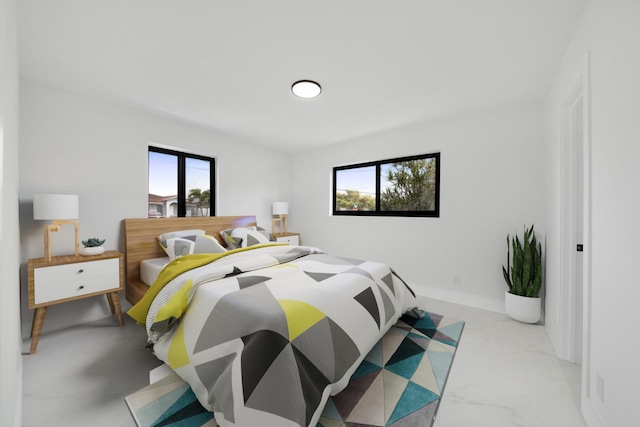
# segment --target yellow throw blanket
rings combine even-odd
[[[255,249],[268,246],[281,246],[287,244],[273,243],[269,243],[250,246],[251,247],[233,249],[223,253],[207,254],[194,254],[176,258],[164,267],[155,281],[140,301],[126,313],[140,324],[145,324],[148,311],[154,299],[166,284],[181,274],[192,269],[200,267],[215,261],[223,257],[236,253]]]

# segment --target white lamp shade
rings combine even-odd
[[[275,215],[287,215],[288,213],[288,202],[273,202],[272,207],[272,214]]]
[[[33,200],[34,220],[62,220],[79,219],[79,199],[78,195],[55,194],[35,194]]]

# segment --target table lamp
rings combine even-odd
[[[53,224],[46,224],[44,230],[44,243],[45,257],[47,261],[51,262],[50,236],[52,231],[58,232],[63,224],[74,224],[75,228],[75,256],[79,257],[79,199],[78,195],[57,194],[35,194],[33,200],[34,220],[53,220]]]
[[[272,213],[273,217],[272,220],[272,233],[276,235],[276,224],[278,224],[280,229],[280,234],[287,233],[288,225],[288,202],[273,202],[272,207]]]

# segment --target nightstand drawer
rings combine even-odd
[[[292,246],[298,246],[299,244],[299,236],[297,235],[288,235],[286,236],[280,236],[276,237],[276,242],[279,243],[287,243]]]
[[[34,303],[38,304],[80,296],[111,289],[118,289],[120,285],[119,258],[108,259],[60,265],[36,268],[34,270]]]

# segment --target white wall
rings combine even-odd
[[[542,103],[532,103],[440,122],[423,123],[293,156],[292,166],[292,195],[290,207],[290,230],[301,232],[302,243],[321,247],[331,253],[357,258],[378,260],[389,263],[418,293],[502,312],[506,287],[500,267],[506,262],[506,235],[515,231],[521,232],[525,224],[535,223],[539,238],[544,237],[544,120]],[[332,168],[336,166],[441,151],[441,210],[439,218],[335,217],[331,215]],[[461,275],[461,286],[452,285],[454,275]]]
[[[20,100],[20,226],[22,246],[21,261],[25,265],[28,259],[43,256],[43,221],[33,221],[32,198],[35,193],[61,193],[78,194],[80,198],[80,239],[96,236],[106,239],[105,248],[124,251],[121,219],[147,216],[148,173],[147,158],[150,143],[217,158],[217,215],[256,215],[260,224],[270,229],[271,219],[270,209],[272,200],[287,199],[290,189],[289,156],[262,148],[207,129],[196,127],[165,117],[71,93],[28,81],[21,81]],[[49,307],[42,333],[109,315],[105,298],[93,298]],[[73,227],[68,226],[52,236],[52,255],[73,253]],[[22,301],[24,330],[28,334],[33,312],[26,307],[26,296]],[[26,284],[21,291],[26,295]]]
[[[18,227],[18,60],[17,51],[16,0],[0,0],[0,379],[0,425],[17,427],[21,425],[22,407],[22,368],[19,312],[20,304],[19,250],[20,246]]]
[[[590,426],[623,427],[637,424],[640,419],[640,408],[637,403],[638,389],[640,385],[640,339],[637,314],[640,303],[637,268],[640,257],[640,220],[640,78],[640,3],[633,0],[590,1],[560,67],[547,100],[548,131],[547,158],[557,158],[561,152],[560,123],[557,118],[568,91],[584,64],[585,56],[590,52],[589,81],[591,106],[591,193],[592,207],[591,246],[585,249],[591,252],[591,325],[590,346],[585,348],[583,357],[589,361],[583,365],[583,412]],[[561,174],[561,162],[549,163],[548,188],[557,190],[549,194],[547,221],[550,227],[548,238],[555,248],[559,246],[559,217],[558,202]],[[563,285],[559,278],[559,267],[556,263],[548,272],[548,317],[555,323],[560,316],[559,296]],[[604,400],[597,391],[597,375],[604,379]],[[558,346],[558,336],[551,335],[552,341]]]

